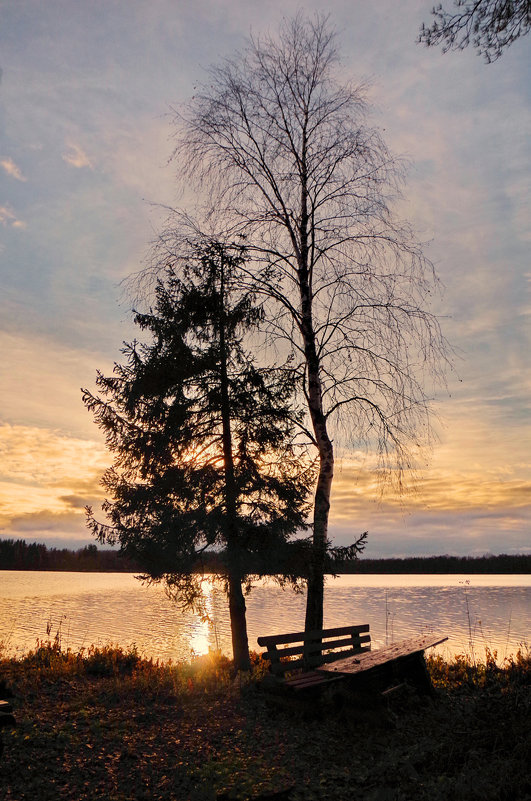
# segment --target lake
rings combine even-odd
[[[132,574],[0,571],[0,641],[4,654],[19,655],[36,646],[36,641],[59,636],[63,647],[75,650],[94,644],[136,645],[142,655],[165,660],[180,660],[218,648],[231,655],[230,629],[226,599],[220,589],[207,585],[208,620],[203,621],[190,612],[183,613],[169,601],[161,588],[144,586]],[[521,643],[531,643],[531,575],[350,575],[327,579],[325,591],[325,627],[331,627],[355,623],[370,623],[373,647],[429,631],[441,632],[451,639],[438,649],[445,656],[466,652],[477,658],[485,658],[485,647],[498,650],[498,661],[517,651]],[[256,640],[259,635],[302,630],[304,626],[305,595],[281,589],[270,581],[260,581],[246,600],[250,649],[259,650]]]

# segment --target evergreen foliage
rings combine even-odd
[[[211,242],[196,246],[194,255],[177,272],[169,265],[164,278],[157,280],[154,309],[135,315],[136,325],[149,335],[149,341],[124,344],[124,364],[116,364],[112,376],[97,375],[100,397],[83,389],[83,401],[106,436],[107,445],[116,457],[101,481],[110,496],[102,506],[110,522],[99,523],[88,509],[88,524],[98,541],[119,544],[122,552],[140,564],[148,581],[163,581],[171,595],[183,605],[201,609],[201,575],[197,571],[205,554],[218,553],[217,568],[229,597],[234,648],[240,647],[241,659],[235,655],[236,664],[248,661],[242,582],[249,585],[250,559],[255,570],[261,563],[266,573],[269,553],[279,553],[290,538],[304,528],[309,509],[306,499],[314,481],[313,469],[295,435],[297,414],[292,402],[292,376],[288,368],[259,367],[244,347],[260,323],[261,311],[252,292],[240,282],[240,272],[245,259],[245,249]]]

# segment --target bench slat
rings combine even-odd
[[[351,656],[370,650],[370,624],[361,624],[325,629],[321,631],[299,632],[258,637],[258,644],[267,647],[266,656],[270,663],[270,671],[278,677],[295,673],[288,679],[284,679],[285,683],[292,688],[321,684],[315,677],[309,679],[314,669],[338,660],[343,660]],[[277,647],[287,645],[289,647]]]
[[[370,628],[369,624],[359,625],[335,628],[325,629],[321,631],[301,632],[275,635],[261,636],[256,639],[260,646],[268,647],[270,645],[275,645],[299,642],[305,642],[309,640],[316,640],[353,634],[357,635],[368,632]]]
[[[359,648],[339,651],[330,654],[318,655],[308,658],[303,657],[296,659],[283,661],[271,660],[271,672],[276,675],[300,669],[317,667],[363,653],[370,650],[370,646],[367,646]],[[279,650],[277,654],[282,656],[284,652]],[[270,654],[265,654],[269,658]]]
[[[370,642],[370,635],[363,635],[359,637],[351,637],[330,641],[326,641],[319,643],[315,643],[309,646],[302,644],[287,648],[275,649],[275,653],[280,657],[286,657],[306,653],[310,656],[315,655],[321,655],[323,651],[330,649],[349,648],[360,646],[364,643]]]
[[[296,691],[307,689],[331,683],[330,679],[342,680],[345,677],[337,676],[325,677],[325,680],[323,681],[324,674],[320,674],[314,671],[312,671],[286,680],[284,685]]]

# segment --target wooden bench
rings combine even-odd
[[[364,624],[306,632],[300,632],[258,637],[258,644],[266,649],[266,657],[270,663],[270,671],[277,680],[277,684],[294,691],[305,691],[320,688],[329,683],[343,679],[343,676],[316,672],[316,668],[325,664],[370,650],[369,624]],[[295,676],[285,676],[294,672]]]
[[[423,635],[407,639],[379,649],[371,650],[369,624],[307,632],[303,632],[259,637],[258,644],[267,649],[266,657],[270,662],[270,670],[279,685],[297,691],[319,688],[335,680],[347,680],[351,687],[356,685],[385,692],[396,687],[397,682],[404,681],[412,684],[423,693],[432,693],[433,689],[424,660],[424,650],[446,641],[447,637],[434,634]]]
[[[0,700],[0,756],[2,755],[3,749],[2,728],[7,727],[12,727],[16,725],[15,719],[12,713],[12,708],[9,702],[4,700]]]

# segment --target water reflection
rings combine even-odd
[[[218,649],[231,654],[230,626],[225,596],[219,587],[208,585],[206,596],[207,619],[202,620],[173,606],[160,588],[143,586],[130,575],[118,574],[33,573],[2,571],[0,575],[0,639],[8,653],[22,653],[35,646],[36,640],[58,635],[63,646],[74,649],[111,642],[126,647],[134,643],[143,654],[164,660],[188,659],[192,655]],[[370,623],[374,648],[414,634],[436,631],[451,637],[441,650],[447,656],[464,651],[483,658],[486,646],[496,650],[500,659],[516,651],[520,643],[530,640],[531,576],[363,576],[342,576],[327,582],[325,594],[325,624],[330,627],[353,623]],[[247,599],[249,646],[256,649],[258,635],[300,630],[304,627],[305,596],[282,590],[271,581],[257,584]]]

